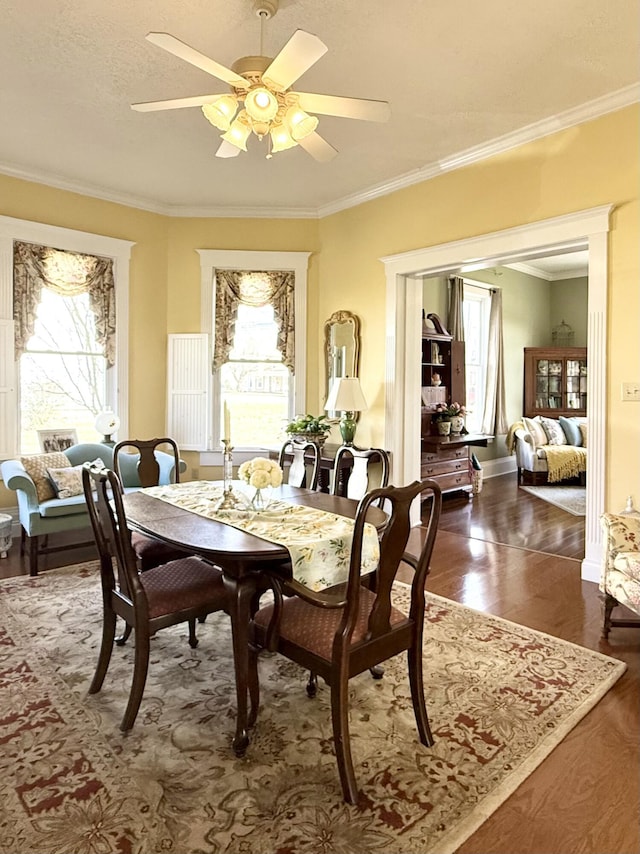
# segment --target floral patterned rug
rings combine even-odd
[[[116,648],[101,694],[86,695],[97,657],[101,625],[101,597],[96,563],[87,563],[0,583],[0,851],[4,854],[205,854],[293,854],[453,852],[516,788],[623,674],[624,663],[429,594],[425,646],[425,684],[435,747],[428,749],[418,743],[403,655],[387,663],[383,680],[373,680],[368,672],[351,681],[350,716],[353,755],[361,797],[356,807],[342,802],[331,737],[329,690],[322,683],[314,700],[306,698],[304,671],[275,654],[261,658],[262,709],[245,759],[236,759],[231,750],[235,705],[229,624],[225,614],[213,614],[198,629],[200,645],[192,651],[186,641],[186,625],[162,631],[153,640],[148,682],[135,728],[124,736],[118,728],[131,684],[133,643]],[[408,587],[398,586],[395,596],[400,608],[408,601]]]

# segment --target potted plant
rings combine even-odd
[[[446,404],[438,403],[432,416],[432,422],[436,424],[447,421],[451,423],[451,432],[455,434],[463,432],[467,432],[464,425],[464,418],[467,413],[466,407],[456,402]]]
[[[331,430],[331,425],[327,417],[323,415],[317,416],[307,414],[297,416],[285,427],[285,431],[293,440],[297,439],[301,441],[313,441],[321,447],[324,443]]]

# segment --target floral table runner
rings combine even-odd
[[[223,488],[205,480],[146,488],[140,491],[189,511],[233,526],[270,542],[285,546],[291,555],[294,579],[312,590],[317,591],[347,581],[354,521],[345,517],[306,506],[291,504],[280,499],[272,500],[266,509],[258,512],[252,509],[228,510],[215,509],[223,494]],[[379,542],[376,528],[367,522],[364,529],[361,574],[369,573],[377,567],[379,556]]]

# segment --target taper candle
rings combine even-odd
[[[224,404],[224,439],[230,442],[231,438],[230,429],[230,414],[228,406],[226,402]]]

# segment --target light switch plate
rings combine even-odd
[[[640,383],[636,382],[622,382],[622,401],[640,401]]]

